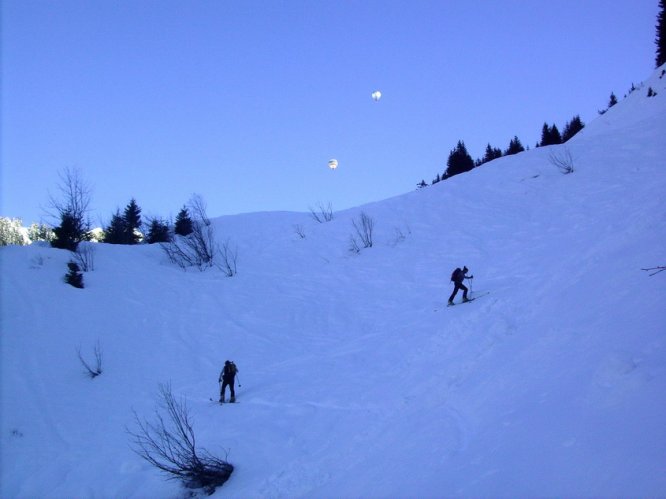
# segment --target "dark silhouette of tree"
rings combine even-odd
[[[551,145],[558,144],[562,143],[562,138],[558,129],[555,124],[549,127],[547,123],[544,123],[542,130],[542,134],[541,141],[538,146],[546,146]]]
[[[422,188],[427,187],[428,185],[423,178],[417,185],[417,188],[421,189]]]
[[[584,128],[584,124],[581,120],[579,115],[576,115],[571,121],[566,124],[562,134],[562,143],[566,142]]]
[[[83,180],[78,170],[67,169],[59,175],[60,181],[58,186],[62,199],[50,196],[51,215],[60,220],[60,225],[54,229],[55,237],[51,243],[53,247],[75,251],[80,242],[89,240],[90,224],[86,219],[91,199],[91,190]]]
[[[502,151],[498,148],[493,148],[488,142],[483,158],[477,160],[476,167],[499,158],[503,155]]]
[[[504,152],[504,155],[509,156],[507,155],[512,155],[525,151],[525,149],[520,141],[517,136],[514,136],[514,137],[510,142],[508,149]]]
[[[170,237],[169,228],[168,224],[164,221],[158,218],[153,218],[149,223],[149,227],[147,236],[146,241],[148,244],[161,243],[165,243],[170,242],[171,238]]]
[[[88,224],[76,216],[71,212],[66,212],[61,215],[61,221],[59,226],[53,229],[55,237],[51,243],[52,247],[74,251],[77,249],[79,243],[88,239]]]
[[[656,57],[656,68],[666,63],[666,12],[665,14],[666,6],[664,0],[660,0],[659,5],[660,11],[657,17],[657,25],[656,27],[657,33],[655,42],[657,46]]]
[[[175,234],[183,236],[189,235],[193,230],[193,223],[188,211],[187,207],[183,207],[178,214],[176,218],[174,229]]]
[[[617,99],[614,93],[611,93],[609,100],[608,108],[612,107],[618,103]]]
[[[84,288],[83,280],[83,276],[77,263],[70,260],[67,265],[68,269],[68,272],[65,277],[65,282],[72,286],[80,289]]]
[[[459,141],[454,149],[450,153],[447,162],[447,169],[444,175],[443,179],[446,179],[458,174],[472,170],[475,166],[474,161],[468,152],[463,141]]]
[[[118,209],[112,217],[111,221],[104,231],[104,242],[111,244],[128,244],[125,220]]]
[[[141,224],[141,209],[137,204],[133,197],[125,209],[124,216],[127,244],[135,244],[139,243],[142,237],[140,232]]]

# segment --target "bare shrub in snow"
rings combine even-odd
[[[360,245],[364,248],[369,248],[373,246],[373,242],[374,220],[363,211],[360,215],[358,220],[351,220],[356,234],[351,236],[351,249],[356,252],[360,251]]]
[[[559,154],[554,151],[549,152],[549,161],[552,165],[556,167],[564,174],[569,174],[574,172],[574,161],[571,153],[568,148],[564,148]]]
[[[640,269],[647,272],[649,272],[649,276],[652,276],[661,272],[666,271],[666,266],[656,266],[658,267],[646,268]]]
[[[232,465],[224,459],[216,458],[205,450],[198,450],[191,416],[184,400],[176,400],[169,384],[160,385],[160,403],[155,412],[154,422],[143,420],[135,413],[136,431],[127,430],[132,438],[133,450],[142,458],[167,475],[168,479],[179,479],[187,488],[196,489],[202,488],[209,494],[227,481],[234,469]]]
[[[237,247],[235,246],[232,247],[228,239],[223,245],[221,250],[220,257],[221,255],[220,267],[227,277],[233,277],[237,272]]]
[[[391,246],[395,247],[406,239],[407,235],[411,235],[411,230],[409,226],[406,226],[404,229],[400,227],[394,227],[394,237]]]
[[[88,363],[84,358],[81,352],[80,346],[77,350],[77,354],[80,361],[84,368],[84,371],[86,375],[93,379],[98,376],[102,374],[102,352],[101,347],[99,341],[95,345],[93,355],[94,353],[94,362]]]
[[[333,210],[332,205],[330,202],[325,205],[321,202],[317,204],[317,209],[310,207],[310,213],[312,217],[316,222],[321,223],[330,222],[333,218]]]
[[[87,242],[83,242],[78,245],[77,246],[76,250],[72,252],[73,259],[76,261],[82,271],[86,272],[94,270],[94,264],[95,248],[93,243]]]
[[[300,224],[296,224],[294,225],[293,226],[294,231],[301,239],[305,239],[306,237],[304,229],[302,225]]]
[[[187,236],[175,236],[171,242],[160,244],[171,262],[176,264],[182,268],[195,267],[202,271],[207,268],[214,267],[222,268],[229,277],[236,274],[236,262],[237,256],[236,251],[232,249],[227,241],[221,249],[216,241],[215,234],[212,224],[206,213],[206,205],[202,197],[194,194],[188,206],[192,219],[192,230]],[[220,256],[222,261],[218,263]]]

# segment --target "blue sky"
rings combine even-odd
[[[562,126],[576,114],[589,123],[606,104],[612,90],[620,99],[632,85],[648,77],[654,68],[657,0],[588,0],[406,1],[338,0],[210,1],[2,0],[1,216],[21,217],[25,224],[44,219],[49,193],[57,193],[58,172],[76,167],[93,189],[91,219],[97,226],[135,197],[145,216],[173,217],[194,192],[204,196],[211,216],[245,212],[285,210],[307,211],[310,206],[329,202],[337,210],[401,194],[444,171],[449,151],[462,139],[474,158],[482,156],[487,143],[505,149],[515,134],[530,148],[538,141],[544,121]],[[340,162],[336,172],[326,166],[332,157]],[[370,98],[374,89],[383,92],[379,103]]]

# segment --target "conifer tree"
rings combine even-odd
[[[519,153],[525,151],[525,149],[520,141],[517,136],[514,136],[514,137],[510,142],[508,149],[504,152],[504,155],[511,155]]]
[[[112,217],[111,221],[104,231],[104,242],[111,244],[128,244],[126,227],[124,218],[118,209]]]
[[[503,155],[502,151],[498,148],[493,148],[488,142],[483,158],[479,162],[479,164],[483,164],[499,158]]]
[[[456,147],[451,151],[447,161],[447,169],[444,174],[443,179],[472,170],[474,167],[474,161],[468,152],[463,141],[458,141]]]
[[[541,141],[538,146],[546,146],[551,145],[558,144],[562,143],[562,138],[558,129],[555,124],[549,127],[547,123],[544,123],[542,130],[542,134]]]
[[[617,99],[614,93],[612,92],[610,96],[609,101],[608,108],[612,107],[618,103]]]
[[[584,125],[579,115],[577,115],[572,118],[572,120],[566,124],[562,134],[562,143],[566,142],[584,128]]]
[[[133,197],[125,209],[124,214],[124,218],[127,244],[136,244],[140,242],[142,236],[139,231],[141,227],[141,209],[137,204]]]
[[[193,232],[192,220],[190,217],[187,207],[184,206],[177,215],[175,223],[174,230],[175,234],[183,236],[186,236]]]
[[[656,27],[657,33],[655,42],[657,46],[656,57],[656,68],[666,63],[666,12],[665,14],[666,6],[665,0],[660,0],[659,5],[660,11],[657,18],[657,25]]]
[[[149,224],[149,228],[147,236],[146,241],[149,244],[170,242],[171,238],[170,237],[168,224],[162,220],[157,218],[153,218]]]

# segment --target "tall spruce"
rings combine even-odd
[[[104,231],[104,242],[111,244],[128,244],[126,226],[124,218],[120,213],[120,209],[113,215],[109,224]]]
[[[665,63],[666,63],[666,17],[666,4],[664,0],[660,0],[659,5],[660,11],[657,17],[657,24],[656,28],[657,32],[655,42],[657,46],[656,57],[656,67],[659,67]]]
[[[140,232],[141,224],[141,208],[137,205],[136,201],[133,197],[125,209],[124,216],[127,244],[136,244],[140,242],[142,237]]]
[[[165,243],[171,241],[168,224],[164,221],[158,218],[154,218],[149,222],[148,229],[148,233],[145,241],[149,244],[160,243]]]
[[[551,145],[558,144],[562,143],[562,138],[558,129],[556,125],[549,126],[545,122],[542,129],[541,143],[540,141],[539,146],[546,146]]]
[[[447,167],[443,179],[451,177],[455,175],[469,171],[473,169],[475,165],[474,161],[468,152],[463,141],[458,141],[457,145],[450,153],[447,162]]]
[[[562,143],[566,142],[574,136],[584,128],[584,124],[581,119],[579,115],[576,115],[571,121],[566,124],[564,129],[562,133]]]
[[[485,151],[484,156],[481,160],[481,164],[483,164],[499,158],[503,155],[502,151],[498,148],[494,148],[488,143]]]
[[[176,235],[186,236],[193,232],[193,223],[188,211],[187,207],[183,207],[178,214],[175,221],[174,231]]]
[[[504,155],[512,155],[525,151],[525,149],[520,141],[517,136],[514,136],[514,137],[510,142],[508,149],[504,152]]]
[[[609,101],[608,108],[610,108],[617,104],[618,102],[617,98],[613,92],[612,92],[609,98]]]

